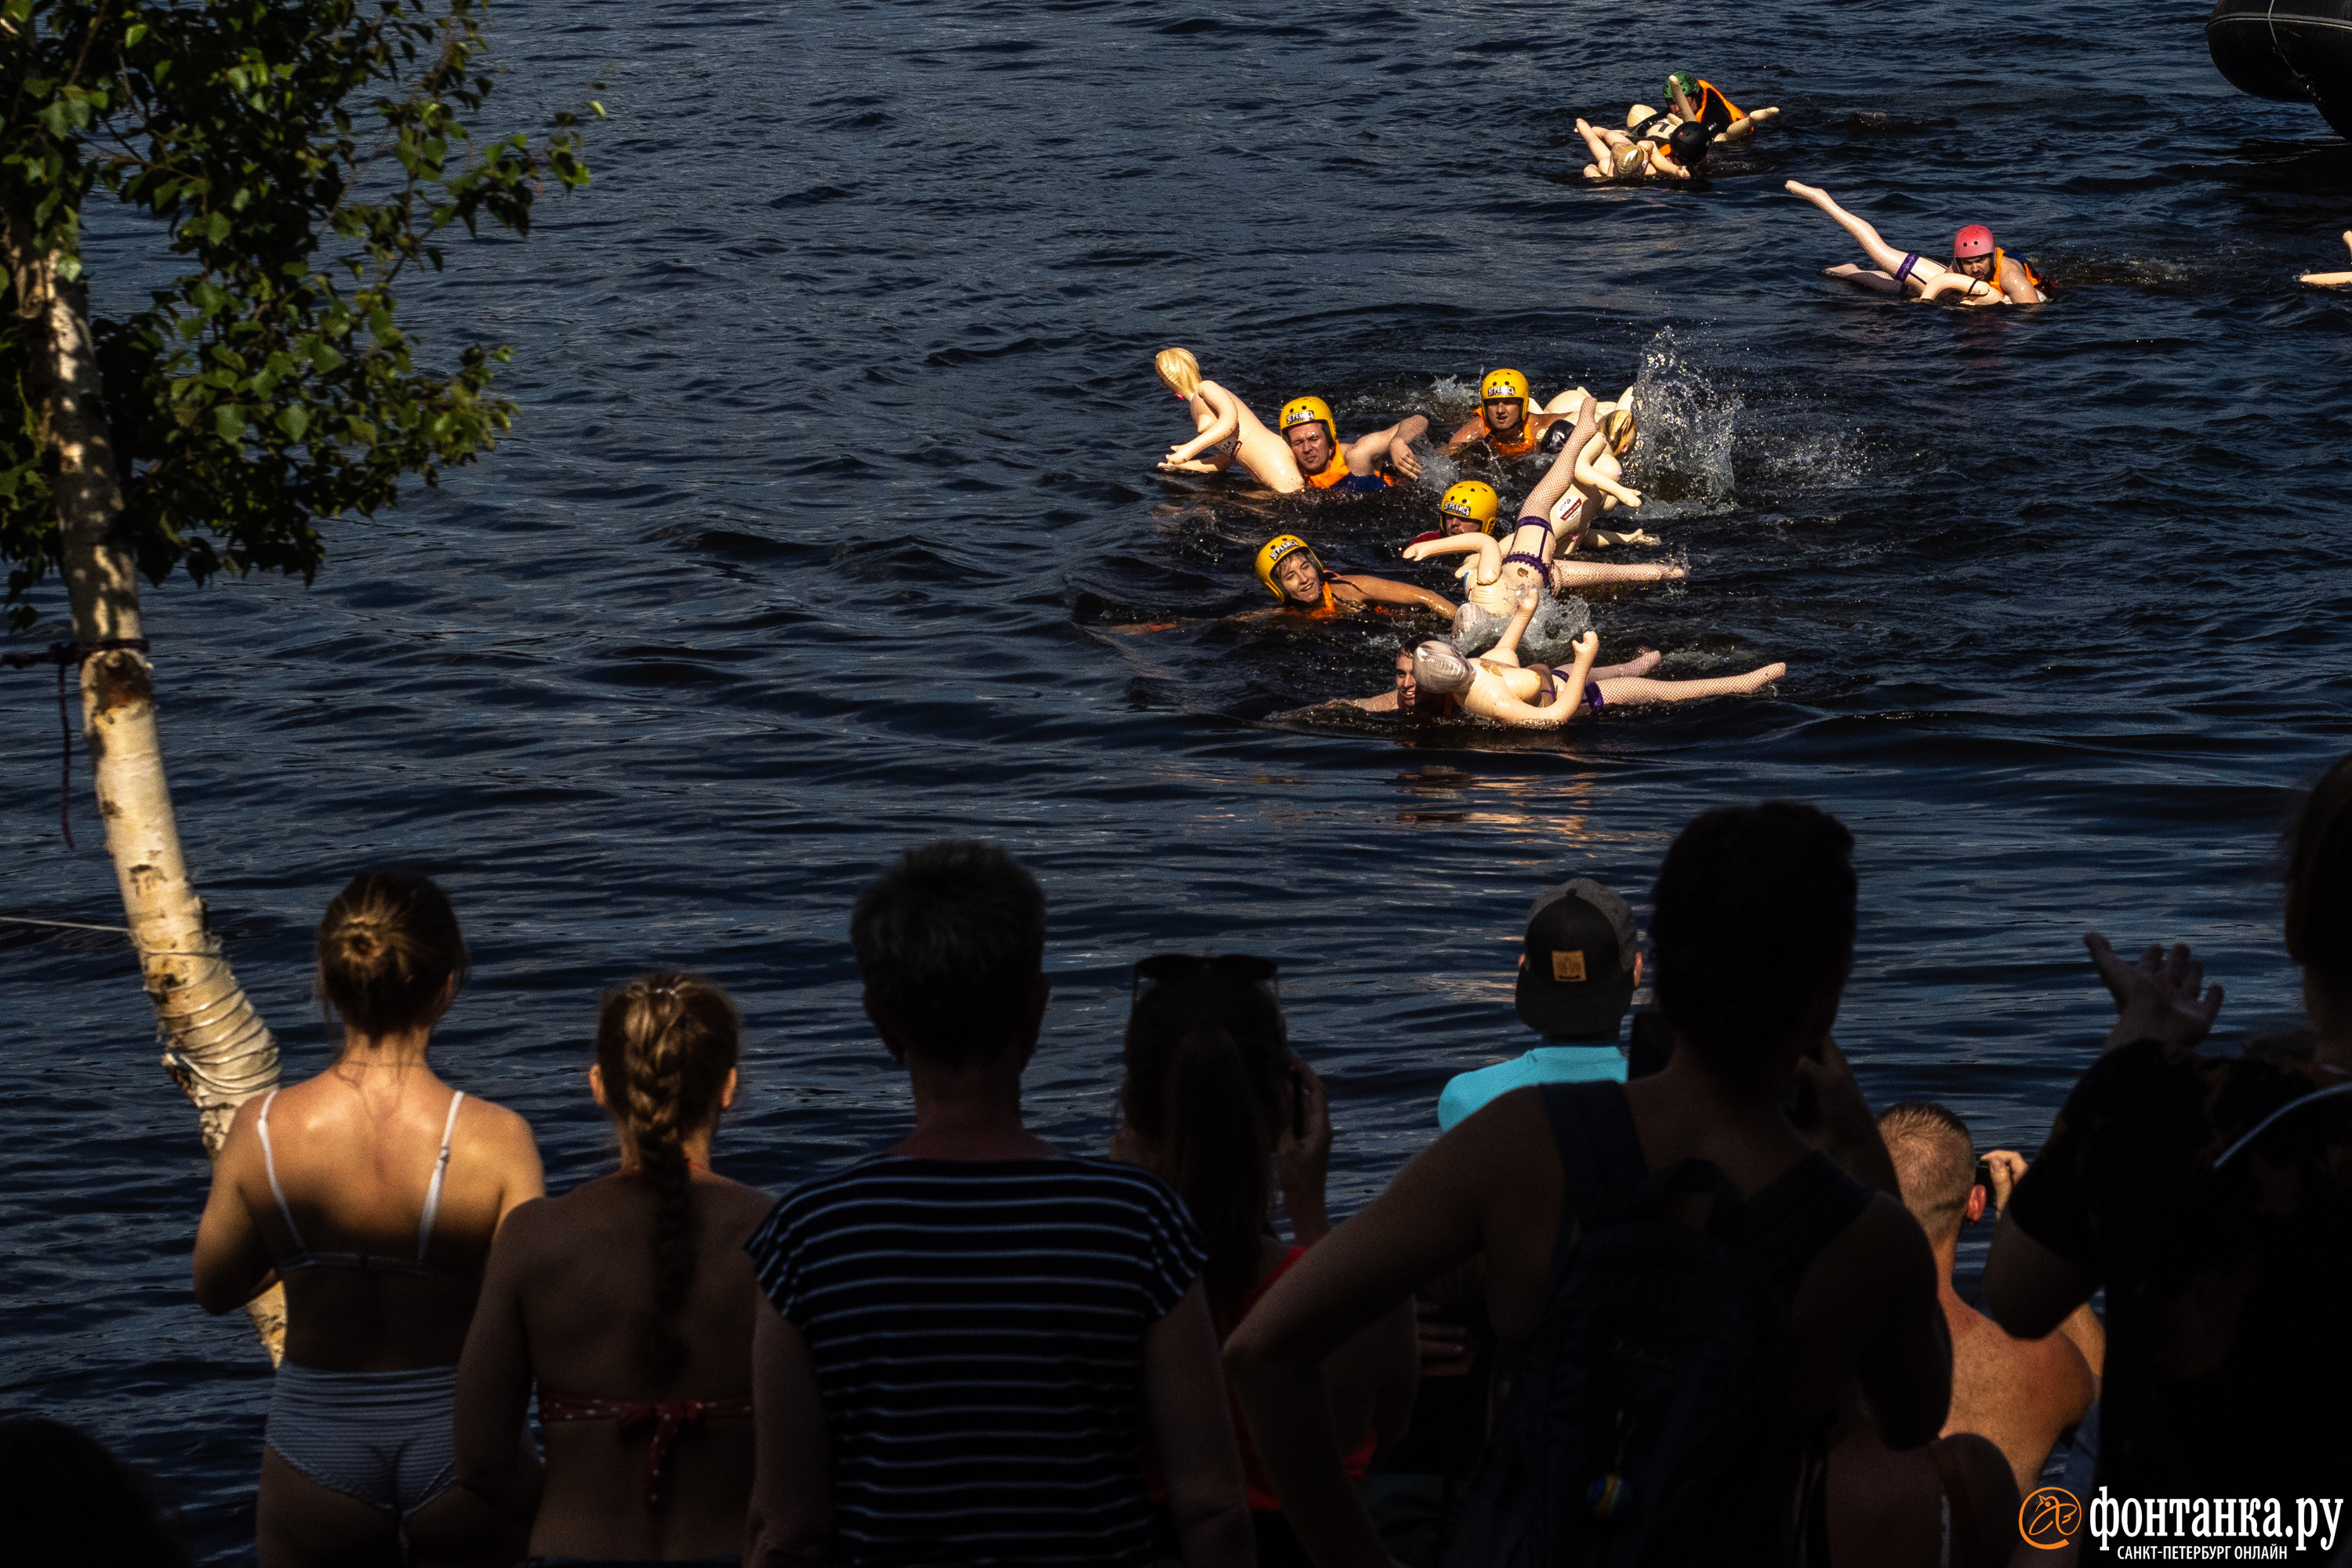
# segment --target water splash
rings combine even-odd
[[[1548,596],[1534,615],[1517,647],[1521,662],[1561,663],[1573,658],[1573,641],[1593,626],[1590,607],[1581,598]],[[1493,647],[1507,622],[1507,616],[1475,617],[1470,626],[1459,627],[1449,640],[1465,655],[1481,655]]]
[[[1692,364],[1672,326],[1662,328],[1646,345],[1635,391],[1640,431],[1628,464],[1629,482],[1644,496],[1642,521],[1727,513],[1736,503],[1732,452],[1744,404],[1739,393],[1719,386]]]

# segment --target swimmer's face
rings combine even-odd
[[[1992,281],[1998,258],[1991,253],[1981,256],[1955,259],[1955,268],[1978,280],[1989,282]]]
[[[1417,693],[1412,657],[1409,650],[1400,652],[1396,658],[1394,668],[1395,690],[1400,711],[1410,710],[1415,705]]]
[[[1334,454],[1333,445],[1325,426],[1318,420],[1290,426],[1284,435],[1303,471],[1308,474],[1319,473],[1328,467]]]
[[[1301,550],[1286,556],[1276,565],[1275,575],[1289,599],[1305,603],[1319,602],[1322,584],[1321,576],[1307,552]]]
[[[1474,519],[1448,514],[1441,514],[1441,530],[1445,536],[1457,536],[1483,531],[1481,524]]]
[[[1517,431],[1526,417],[1526,403],[1522,400],[1514,398],[1487,401],[1483,405],[1484,417],[1489,431],[1507,436]]]

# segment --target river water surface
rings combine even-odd
[[[1334,1085],[1339,1207],[1353,1207],[1428,1136],[1444,1078],[1522,1048],[1508,989],[1524,909],[1545,883],[1591,874],[1645,906],[1664,847],[1704,806],[1780,795],[1819,802],[1855,830],[1864,894],[1860,960],[1838,1032],[1873,1099],[1943,1098],[1990,1143],[2034,1147],[2105,1026],[2078,934],[2194,940],[2227,987],[2234,1030],[2294,1011],[2272,858],[2291,792],[2347,744],[2352,300],[2298,288],[2294,272],[2343,262],[2352,158],[2310,110],[2240,98],[2209,67],[2196,5],[1836,3],[1637,11],[1578,5],[1381,5],[574,3],[514,0],[496,12],[507,115],[602,89],[591,192],[546,203],[530,241],[457,247],[446,276],[407,289],[426,342],[511,342],[520,425],[500,452],[375,523],[337,525],[320,581],[173,584],[149,595],[164,729],[189,859],[295,1074],[327,1059],[307,972],[310,929],[352,870],[392,860],[427,868],[456,897],[478,963],[436,1058],[451,1079],[530,1116],[560,1189],[609,1157],[581,1075],[596,989],[657,962],[702,967],[736,991],[751,1028],[746,1100],[721,1137],[722,1169],[778,1189],[887,1139],[906,1097],[862,1020],[845,927],[854,893],[894,850],[953,831],[1006,841],[1046,882],[1056,990],[1031,1101],[1045,1134],[1092,1148],[1109,1134],[1129,963],[1171,947],[1274,953],[1298,1044]],[[1393,627],[1235,627],[1219,617],[1264,604],[1248,559],[1268,532],[1305,531],[1335,566],[1395,573],[1436,491],[1268,504],[1150,465],[1190,428],[1149,362],[1181,342],[1262,413],[1312,390],[1353,430],[1411,411],[1458,421],[1482,370],[1516,364],[1543,387],[1642,384],[1652,416],[1632,468],[1686,584],[1593,596],[1605,661],[1658,646],[1672,675],[1789,662],[1771,691],[1528,736],[1278,718],[1384,682]],[[186,1103],[154,1064],[148,1009],[116,938],[7,927],[0,1401],[81,1423],[158,1473],[215,1561],[245,1557],[268,1369],[240,1320],[206,1320],[186,1289],[205,1171]],[[0,908],[21,917],[120,923],[88,800],[71,856],[55,827],[56,710],[43,676],[0,686]],[[1813,274],[1858,252],[1780,182],[1817,183],[1923,251],[1982,220],[2055,281],[2047,309],[1970,313],[1849,296]],[[1588,190],[1573,118],[1615,121],[1680,66],[1785,115],[1688,190]],[[100,226],[100,308],[136,288],[135,237]]]

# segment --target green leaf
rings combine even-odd
[[[279,429],[291,440],[299,442],[302,439],[310,423],[311,417],[310,410],[303,405],[297,404],[289,406],[278,414],[276,422]]]
[[[134,47],[145,39],[148,35],[149,29],[146,25],[135,23],[127,28],[124,35],[123,43],[125,47]]]
[[[216,406],[214,410],[215,427],[220,438],[226,442],[241,443],[247,428],[247,417],[244,409],[236,405],[228,404]]]

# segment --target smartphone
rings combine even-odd
[[[1289,1072],[1293,1100],[1292,1118],[1292,1130],[1294,1138],[1303,1141],[1307,1135],[1309,1088],[1302,1065],[1294,1061]]]
[[[1987,1160],[1979,1159],[1976,1164],[1973,1181],[1975,1185],[1984,1187],[1987,1191],[1989,1204],[1990,1199],[1990,1194],[1994,1191],[1991,1167]]]

